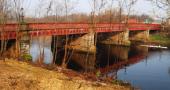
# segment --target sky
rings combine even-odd
[[[166,12],[164,12],[164,11],[157,8],[153,3],[143,0],[138,0],[138,1],[134,7],[132,9],[133,13],[130,14],[136,14],[140,15],[141,14],[147,14],[155,18],[165,17],[166,16]],[[50,0],[27,0],[23,0],[23,6],[25,11],[25,15],[28,16],[35,16],[35,13],[38,13],[38,10],[41,14],[42,16],[43,12],[45,13],[46,8],[47,10],[47,2],[48,4]],[[73,5],[75,5],[75,8],[71,11],[74,12],[79,12],[90,13],[92,9],[91,10],[90,1],[92,0],[73,0]],[[57,2],[54,2],[54,5],[61,5],[60,2],[60,1],[64,1],[62,0],[55,0],[53,1],[57,1]],[[113,6],[114,6],[116,9],[118,4],[116,2]],[[39,2],[41,1],[41,3]],[[59,3],[57,3],[58,2],[59,2]]]

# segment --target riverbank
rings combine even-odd
[[[14,60],[5,60],[5,62],[1,60],[0,61],[0,86],[1,90],[129,90],[131,89],[130,86],[123,86],[116,84],[110,83],[106,83],[94,81],[91,81],[83,79],[81,76],[75,74],[75,76],[64,73],[58,68],[56,71],[44,69],[45,68],[37,67],[33,66],[28,63]]]
[[[150,35],[150,40],[146,43],[157,45],[165,46],[170,48],[170,37],[166,36],[168,35],[160,34],[152,34],[154,35]]]

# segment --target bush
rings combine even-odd
[[[31,61],[32,60],[32,56],[29,54],[24,54],[23,56],[22,54],[22,59],[27,61]]]

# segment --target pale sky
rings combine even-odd
[[[153,16],[155,19],[157,16],[161,17],[165,17],[166,15],[166,13],[162,10],[158,9],[155,5],[150,2],[143,0],[138,0],[137,4],[135,5],[133,9],[132,8],[133,13],[130,14],[147,14]],[[35,13],[38,13],[38,10],[41,14],[47,10],[47,6],[50,0],[29,0],[23,0],[25,13],[28,16],[35,16]],[[80,12],[89,13],[91,11],[90,0],[72,0],[75,2],[73,3],[75,6],[74,10],[71,11],[73,12]],[[64,0],[54,0],[52,1],[55,1],[59,2]],[[117,8],[117,4],[115,2],[114,7]],[[55,5],[59,4],[55,2],[54,5]],[[40,2],[40,1],[41,1],[41,5]],[[60,3],[59,5],[61,5]]]

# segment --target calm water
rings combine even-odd
[[[155,51],[153,52],[149,52],[147,57],[143,59],[139,62],[135,64],[126,67],[126,68],[118,70],[118,71],[117,75],[118,79],[123,80],[130,82],[133,86],[141,88],[143,90],[170,90],[170,51]]]
[[[47,64],[51,64],[53,62],[53,58],[52,54],[53,56],[51,49],[51,37],[40,37],[38,38],[34,38],[31,40],[30,53],[32,57],[32,61],[35,62],[37,62],[40,58],[40,56],[42,60],[43,58],[43,63]]]
[[[103,77],[108,77],[117,78],[115,79],[126,81],[132,84],[132,86],[134,86],[141,89],[142,90],[170,90],[170,51],[168,50],[161,50],[163,51],[157,50],[151,50],[145,47],[136,46],[132,46],[131,48],[126,47],[114,46],[99,46],[98,49],[98,53],[96,58],[97,68],[101,68],[100,69],[103,75]],[[76,57],[80,57],[78,59],[78,61],[83,60],[83,55],[79,54]],[[93,55],[89,55],[89,61],[93,61]],[[72,59],[77,59],[73,56],[74,58]],[[94,62],[89,62],[92,63]]]
[[[113,46],[103,45],[99,45],[97,48],[97,53],[96,55],[92,55],[85,53],[79,53],[73,52],[71,51],[69,56],[68,57],[69,61],[68,68],[71,68],[80,71],[84,68],[92,69],[96,68],[100,70],[104,76],[110,77],[129,82],[134,86],[143,90],[170,90],[170,51],[167,50],[163,51],[157,51],[159,50],[152,51],[145,47],[135,46],[129,47]],[[40,52],[39,52],[43,47],[44,53],[44,61],[42,61],[46,64],[48,64],[52,63],[53,55],[52,57],[51,46],[51,41],[47,42],[42,41],[38,42],[37,39],[33,39],[35,40],[32,40],[32,44],[30,50],[30,52],[33,58],[33,62],[36,62],[39,56],[40,56]],[[63,57],[63,56],[59,54],[60,55],[56,57]],[[63,59],[61,58],[56,60],[56,61],[61,60]],[[45,38],[48,39],[50,38]]]

